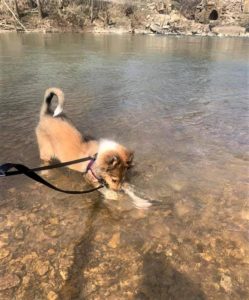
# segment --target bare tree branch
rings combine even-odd
[[[5,0],[2,0],[2,1],[9,11],[10,11],[14,18],[24,30],[24,31],[28,31],[27,30],[24,25],[23,25],[15,14],[11,9],[8,4],[7,4]]]
[[[14,0],[15,8],[16,13],[18,18],[20,18],[20,13],[17,1],[18,0]]]
[[[93,21],[93,14],[94,2],[95,1],[91,0],[91,4],[90,13],[90,17],[92,23]]]
[[[43,18],[44,16],[42,8],[41,1],[39,0],[35,1],[37,2],[37,6],[40,18]]]

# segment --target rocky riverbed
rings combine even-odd
[[[241,187],[226,187],[219,196],[195,194],[195,197],[202,197],[202,207],[197,207],[193,198],[184,196],[181,191],[182,184],[175,182],[169,189],[165,199],[161,198],[162,203],[147,210],[137,210],[125,202],[115,201],[105,201],[97,192],[89,196],[69,196],[48,190],[47,188],[24,180],[22,188],[10,188],[7,182],[1,194],[0,213],[0,298],[5,300],[20,299],[30,300],[41,299],[178,299],[248,299],[249,295],[248,269],[249,265],[248,228],[249,212],[246,201],[242,210],[231,213],[234,204],[241,196]],[[56,173],[52,181],[68,188],[68,178],[74,179],[70,188],[79,188],[80,176],[66,173]]]

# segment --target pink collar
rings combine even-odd
[[[91,160],[89,162],[86,169],[85,174],[89,173],[87,172],[90,171],[92,175],[98,182],[102,181],[102,179],[96,175],[92,168],[93,165],[96,160],[97,156],[97,154],[95,154]]]

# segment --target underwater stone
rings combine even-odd
[[[0,276],[0,291],[7,290],[5,289],[10,289],[15,287],[20,284],[20,279],[17,275],[13,274],[7,274],[3,276]]]

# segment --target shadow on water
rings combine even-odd
[[[202,291],[199,286],[175,269],[165,258],[164,254],[158,254],[154,252],[149,252],[145,254],[143,261],[143,280],[140,287],[139,291],[134,299],[139,300],[147,300],[154,299],[161,300],[172,299],[181,300],[185,299],[190,300],[202,300],[206,299],[205,295]]]
[[[94,221],[101,209],[101,201],[97,201],[92,208],[92,212],[89,218],[87,226],[86,225],[87,230],[84,234],[75,245],[73,257],[74,257],[73,263],[70,269],[68,278],[65,282],[64,286],[61,289],[59,293],[59,299],[71,300],[76,299],[84,299],[84,291],[83,289],[85,284],[84,279],[83,272],[89,261],[93,248],[93,244],[92,242],[96,233],[94,229]]]

